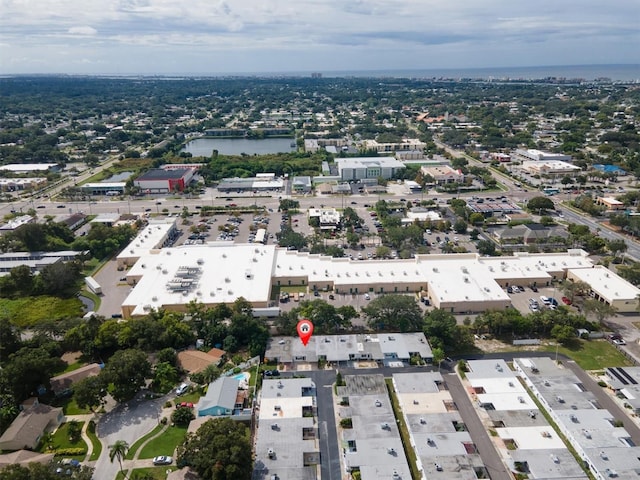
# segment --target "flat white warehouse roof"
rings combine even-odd
[[[163,249],[140,258],[127,274],[141,279],[125,300],[122,306],[135,306],[131,315],[146,315],[151,308],[156,309],[164,305],[182,305],[194,301],[202,303],[232,303],[241,296],[250,302],[264,302],[269,299],[272,267],[275,251],[274,247],[251,244],[230,246],[225,242],[213,242],[203,245],[194,245]]]
[[[175,226],[175,219],[151,219],[148,224],[138,234],[130,243],[127,247],[123,249],[117,257],[117,260],[133,258],[139,258],[150,253],[151,250],[161,248],[161,243],[166,237],[169,231]]]
[[[572,269],[570,272],[571,276],[576,278],[590,285],[593,291],[610,302],[626,299],[635,300],[640,293],[640,289],[625,280],[615,273],[603,266],[595,266],[594,268],[580,269]]]
[[[429,285],[429,290],[443,302],[493,301],[498,300],[508,301],[509,297],[496,281],[502,279],[514,279],[518,280],[550,278],[552,273],[574,268],[593,271],[591,262],[583,250],[571,250],[563,254],[517,254],[512,257],[481,257],[475,254],[421,255],[409,260],[372,260],[362,261],[323,256],[277,248],[273,245],[233,244],[222,242],[159,249],[158,243],[163,239],[173,222],[161,224],[149,224],[117,258],[140,258],[127,274],[140,279],[123,305],[135,306],[134,316],[144,314],[143,306],[158,308],[164,305],[184,305],[195,299],[203,303],[233,303],[240,295],[253,303],[265,303],[269,301],[271,284],[280,278],[304,278],[309,285],[333,283],[338,290],[347,286],[399,285],[398,291],[404,291],[404,286]],[[177,274],[179,267],[199,268],[198,281],[190,280],[191,288],[178,293],[177,288],[168,289],[167,285]]]

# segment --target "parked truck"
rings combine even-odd
[[[84,279],[87,287],[90,291],[97,295],[101,295],[102,294],[102,290],[100,285],[93,277],[89,276],[88,276]]]

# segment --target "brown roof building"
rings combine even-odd
[[[184,370],[190,374],[200,372],[210,365],[219,365],[226,352],[222,350],[214,348],[208,352],[204,352],[197,350],[188,350],[179,352],[177,356],[178,358],[178,365]]]
[[[33,452],[28,450],[19,450],[6,454],[0,455],[0,469],[6,466],[14,464],[26,465],[32,463],[48,464],[55,458],[53,453],[48,454],[44,453]]]
[[[53,393],[57,395],[62,393],[66,390],[70,389],[75,382],[89,377],[98,375],[100,372],[102,367],[96,363],[92,363],[79,368],[70,372],[65,373],[51,378],[50,382]]]

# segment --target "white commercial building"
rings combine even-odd
[[[212,306],[220,303],[231,304],[241,295],[257,307],[267,307],[271,302],[271,286],[301,286],[309,290],[331,291],[337,294],[392,293],[420,293],[431,300],[434,306],[455,313],[480,312],[490,309],[503,309],[512,305],[504,287],[521,284],[543,286],[550,285],[552,281],[565,279],[569,275],[585,275],[589,282],[603,281],[579,270],[599,272],[606,278],[607,269],[592,269],[593,264],[583,250],[572,250],[562,253],[531,254],[517,253],[508,257],[483,257],[476,254],[443,254],[419,255],[411,259],[360,261],[292,251],[270,245],[236,244],[221,242],[164,248],[163,244],[169,243],[174,226],[150,223],[118,257],[118,265],[134,265],[127,275],[128,282],[136,285],[122,306],[124,315],[143,315],[153,308],[168,308],[185,311],[188,303],[193,300]],[[612,289],[616,305],[636,302],[636,289],[620,279],[617,288],[594,285],[598,291]],[[183,269],[198,271],[188,280],[178,282],[174,279],[186,275]]]
[[[440,185],[450,183],[463,183],[465,180],[465,176],[460,169],[455,169],[448,165],[439,165],[437,166],[422,166],[421,171],[423,175],[427,175],[433,178],[435,184]]]
[[[640,295],[640,289],[631,284],[615,273],[601,265],[597,265],[593,268],[583,269],[572,269],[567,272],[567,279],[573,281],[582,281],[590,286],[595,298],[615,308],[619,313],[627,313],[636,312],[638,307],[638,299]]]
[[[400,171],[406,168],[404,164],[393,157],[356,157],[354,158],[337,158],[335,161],[337,165],[340,178],[345,181],[352,181],[373,178],[382,178],[389,179],[393,177]]]
[[[56,163],[37,163],[33,164],[25,163],[23,164],[9,164],[0,166],[0,171],[8,171],[14,173],[21,173],[23,174],[37,171],[38,172],[45,172],[49,170],[54,170],[58,167]]]
[[[516,159],[523,161],[531,160],[534,161],[555,161],[570,162],[573,158],[569,155],[561,154],[557,153],[547,152],[535,149],[518,149],[515,151]]]
[[[427,144],[417,139],[404,139],[399,142],[392,142],[380,143],[375,140],[362,140],[362,148],[369,150],[373,150],[379,153],[390,153],[408,151],[423,151]]]

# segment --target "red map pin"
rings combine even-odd
[[[307,319],[303,319],[298,322],[297,327],[297,331],[300,338],[304,346],[308,344],[313,332],[313,323]]]

